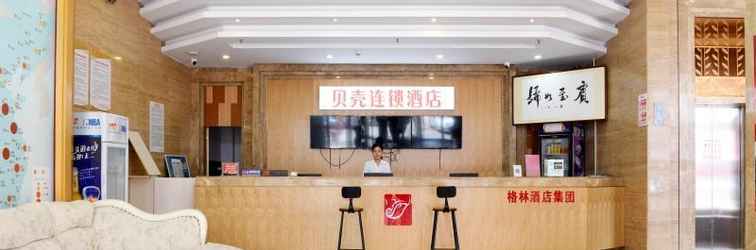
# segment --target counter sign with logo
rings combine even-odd
[[[384,225],[394,226],[399,225],[403,226],[408,225],[412,225],[412,209],[411,194],[384,194]]]

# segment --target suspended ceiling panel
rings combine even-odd
[[[141,15],[153,24],[152,33],[163,42],[163,53],[189,66],[194,56],[199,67],[247,67],[256,63],[379,63],[402,64],[526,64],[546,66],[585,62],[606,53],[606,43],[618,33],[616,26],[629,14],[626,0],[397,0],[258,0],[142,0]]]

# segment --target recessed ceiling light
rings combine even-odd
[[[542,55],[540,54],[538,54],[533,57],[535,60],[541,60],[542,59]]]
[[[237,18],[238,19],[233,20],[237,23],[239,23],[241,20]]]
[[[325,57],[328,59],[332,59],[335,57],[333,55],[329,54]]]
[[[431,18],[431,20],[430,21],[434,23],[438,22],[437,21],[437,18]]]
[[[333,18],[332,21],[335,22],[339,22],[339,19],[337,18]]]
[[[342,77],[338,75],[337,74],[336,79],[340,79]]]
[[[531,23],[534,23],[535,21],[536,20],[532,18],[528,21]]]
[[[438,60],[443,59],[444,59],[444,55],[442,54],[437,54],[436,57],[436,59],[440,59]]]
[[[430,80],[434,80],[434,76],[429,76],[428,79]]]
[[[123,58],[119,56],[114,56],[113,59],[119,61],[121,61]]]
[[[230,58],[230,56],[226,54],[224,54],[223,56],[222,54],[222,59],[227,60],[231,59]]]

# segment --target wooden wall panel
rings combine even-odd
[[[203,127],[241,127],[242,86],[236,85],[207,85],[202,87],[203,91],[204,107],[204,120]]]
[[[260,178],[238,177],[214,178],[199,178],[195,190],[195,206],[208,217],[208,240],[250,250],[301,249],[336,249],[339,225],[339,208],[345,207],[348,202],[340,197],[339,187],[345,184],[362,186],[362,197],[355,200],[355,206],[364,208],[363,219],[367,249],[394,249],[411,250],[428,249],[431,238],[433,214],[432,207],[443,207],[443,201],[435,196],[435,185],[458,185],[456,197],[449,200],[450,205],[458,209],[457,218],[461,249],[500,250],[537,250],[558,249],[562,250],[607,249],[623,246],[622,230],[623,188],[614,186],[560,185],[561,178],[528,178],[541,185],[529,186],[517,182],[525,178],[507,178],[462,179],[394,177],[371,180],[356,178],[312,178],[312,183],[306,178],[264,177]],[[412,194],[412,226],[385,226],[383,220],[385,194]],[[575,203],[509,203],[506,196],[509,191],[520,192],[570,191],[575,193]],[[437,245],[440,249],[452,246],[451,224],[448,214],[439,214]],[[344,247],[353,248],[359,244],[358,229],[355,216],[346,215],[344,221]],[[601,178],[573,178],[574,183]],[[482,184],[497,179],[493,185]],[[255,182],[266,182],[259,185]]]
[[[112,60],[112,108],[109,112],[123,115],[129,118],[130,130],[138,131],[143,137],[144,143],[149,143],[148,117],[150,100],[165,104],[165,153],[187,155],[193,174],[198,174],[198,160],[199,145],[191,142],[199,139],[200,131],[194,129],[199,120],[195,118],[198,113],[198,89],[192,81],[190,69],[161,54],[161,42],[150,34],[151,25],[139,15],[139,3],[135,1],[118,1],[110,5],[105,1],[75,1],[75,32],[76,48],[89,49],[92,55],[103,58],[112,58],[119,55],[123,60]],[[136,157],[134,153],[130,157],[130,171],[133,176],[146,174]],[[153,157],[160,169],[164,172],[163,154],[153,153]],[[74,112],[95,110],[90,107],[74,106]]]
[[[240,125],[242,127],[241,150],[242,167],[253,166],[252,144],[254,136],[253,131],[254,126],[253,103],[255,94],[253,86],[253,75],[251,69],[223,68],[204,68],[191,71],[193,80],[197,85],[200,91],[209,86],[238,86],[242,89],[238,96],[240,101],[240,105],[232,107],[232,113],[239,113]],[[197,101],[199,106],[202,108],[197,114],[197,119],[202,119],[207,113],[204,106],[206,96],[202,95]],[[205,129],[203,124],[198,123],[196,128],[202,136],[198,137],[197,140],[192,142],[200,145],[205,145],[204,135]],[[200,173],[205,175],[205,155],[204,146],[202,146],[198,154],[202,168]],[[241,111],[233,111],[238,108]]]
[[[377,76],[365,77],[344,75],[340,78],[312,76],[277,76],[266,80],[265,101],[267,140],[264,146],[268,149],[266,169],[286,169],[302,172],[319,172],[329,176],[359,176],[362,172],[362,164],[371,157],[368,150],[347,150],[335,150],[331,152],[332,162],[338,162],[340,157],[344,163],[341,167],[331,167],[322,157],[328,157],[328,150],[309,149],[309,115],[463,115],[463,149],[456,150],[399,150],[397,160],[390,165],[397,176],[435,176],[448,175],[449,172],[474,171],[486,176],[503,176],[503,166],[505,161],[503,141],[509,137],[504,134],[503,116],[511,116],[503,110],[505,101],[502,97],[504,80],[503,76],[436,76],[430,81],[428,77],[406,76]],[[331,85],[444,85],[455,86],[456,96],[456,111],[422,112],[395,111],[359,112],[322,112],[318,110],[317,97],[318,87]]]
[[[73,151],[73,139],[71,135],[73,131],[72,107],[73,99],[73,93],[74,35],[74,21],[75,17],[73,0],[58,0],[56,8],[57,13],[56,30],[57,36],[55,42],[55,116],[54,135],[55,139],[54,154],[54,201],[67,201],[71,200],[74,192],[73,181],[72,159]]]

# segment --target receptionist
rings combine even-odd
[[[383,150],[382,145],[377,143],[372,145],[371,150],[372,154],[372,158],[364,163],[364,169],[363,173],[384,173],[389,174],[392,172],[389,163],[383,160]]]

